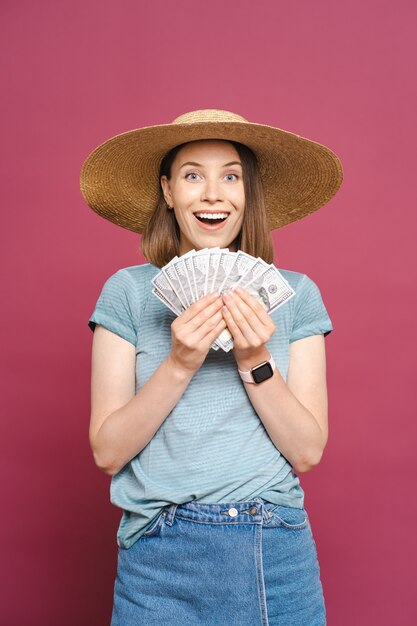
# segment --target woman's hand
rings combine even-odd
[[[226,326],[221,310],[223,303],[222,297],[215,293],[211,293],[201,298],[190,306],[172,322],[171,327],[172,346],[169,358],[177,368],[181,369],[188,374],[194,374],[203,363],[212,344]]]
[[[234,343],[234,355],[240,369],[249,369],[263,360],[267,360],[271,357],[265,345],[271,337],[275,331],[276,327],[270,316],[262,305],[247,291],[238,287],[235,291],[225,292],[222,297],[224,302],[223,315],[229,330],[233,337]]]

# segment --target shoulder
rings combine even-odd
[[[291,314],[292,326],[292,333],[289,338],[290,343],[304,337],[316,334],[322,334],[327,335],[334,329],[323,300],[321,292],[316,282],[307,274],[299,272],[278,268],[277,269],[288,282],[295,292],[294,296],[288,302],[289,307],[286,312]]]
[[[288,300],[289,307],[288,312],[291,311],[293,315],[297,316],[302,311],[312,308],[322,307],[322,294],[317,284],[310,276],[305,273],[279,268],[277,268],[283,277],[287,281],[294,291],[294,296]]]
[[[138,265],[134,265],[121,268],[115,272],[112,276],[116,276],[121,279],[131,280],[136,283],[140,283],[149,279],[150,280],[155,275],[159,272],[159,268],[149,263]]]
[[[277,267],[279,272],[296,292],[299,287],[303,281],[306,276],[306,274],[299,272],[281,268]]]
[[[293,289],[296,294],[292,300],[296,301],[302,295],[304,296],[311,292],[320,291],[315,281],[308,275],[304,273],[296,271],[281,268],[277,267],[278,270]]]
[[[110,275],[106,282],[107,287],[111,287],[118,288],[129,293],[141,295],[151,286],[151,279],[158,273],[159,268],[147,262],[146,264],[129,266],[118,269],[114,273]]]

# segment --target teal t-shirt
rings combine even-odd
[[[300,508],[304,507],[304,492],[291,465],[273,443],[250,401],[240,378],[232,351],[227,352],[210,350],[203,364],[193,377],[180,400],[161,425],[145,448],[111,478],[110,501],[123,511],[117,535],[118,547],[129,548],[149,528],[164,506],[173,503],[181,504],[191,500],[212,503],[250,500],[257,496],[276,504]],[[136,393],[142,387],[169,354],[171,347],[171,324],[176,317],[152,292],[151,279],[161,270],[150,263],[120,269],[110,276],[104,285],[88,324],[94,332],[95,324],[100,324],[134,345],[136,350]],[[329,334],[333,327],[316,284],[305,274],[278,268],[296,292],[295,296],[270,314],[277,328],[267,345],[283,378],[287,378],[290,342],[315,334]]]

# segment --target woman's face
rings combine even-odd
[[[173,208],[180,231],[180,255],[194,249],[198,250],[207,247],[229,247],[230,251],[235,251],[233,244],[241,229],[245,205],[245,198],[242,174],[242,167],[238,153],[231,143],[220,140],[211,139],[191,142],[184,146],[177,154],[172,165],[170,181],[165,175],[160,178],[165,200]]]

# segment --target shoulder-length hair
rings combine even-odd
[[[252,150],[239,142],[229,141],[236,149],[241,160],[245,195],[245,207],[241,230],[234,242],[236,249],[247,253],[255,257],[260,257],[268,264],[273,262],[274,250],[271,232],[269,228],[262,183],[257,160]],[[141,250],[150,263],[160,268],[169,263],[172,258],[179,254],[180,238],[180,232],[173,210],[169,210],[161,189],[157,205],[143,233],[141,241]],[[170,150],[163,158],[160,167],[159,179],[165,174],[170,181],[172,164],[180,149],[190,142],[179,145]]]

